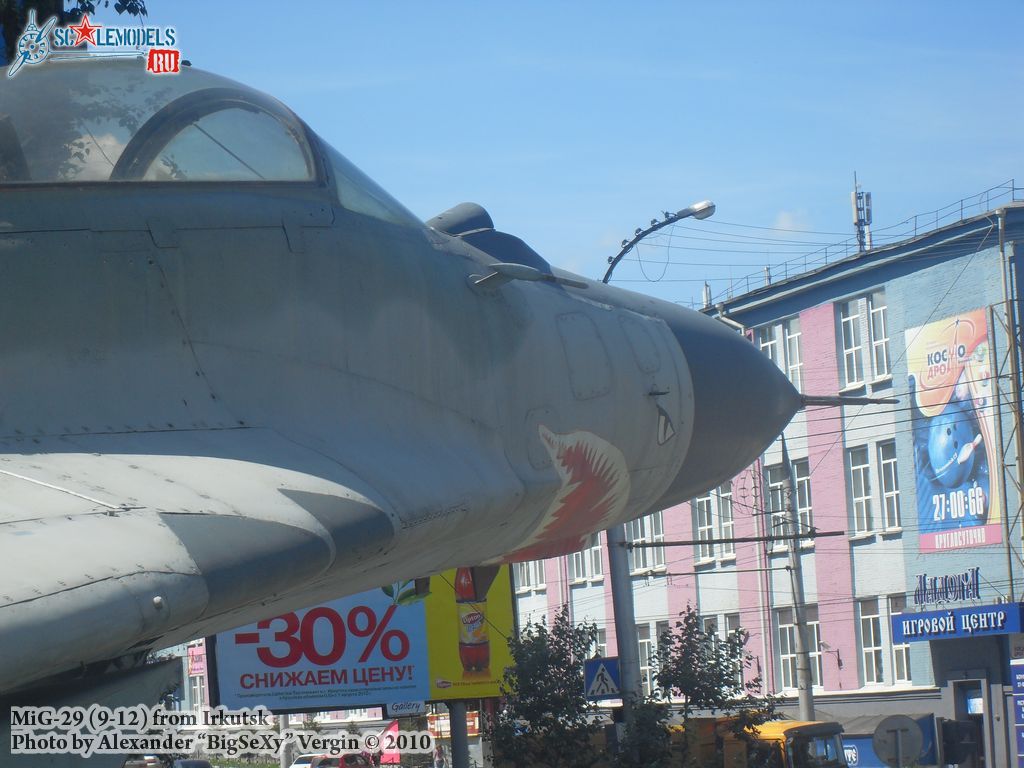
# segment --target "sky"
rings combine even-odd
[[[663,214],[707,198],[718,205],[714,217],[668,228],[639,248],[643,263],[628,259],[617,268],[612,283],[682,303],[699,300],[705,279],[716,298],[763,284],[763,265],[772,264],[775,279],[787,272],[781,261],[821,258],[823,246],[853,237],[850,197],[854,171],[872,197],[876,245],[913,233],[908,217],[945,206],[1014,178],[1024,188],[1024,57],[1018,31],[1024,27],[1024,3],[995,0],[974,7],[952,2],[773,3],[599,2],[304,2],[148,0],[151,24],[176,26],[182,55],[195,65],[258,87],[286,103],[316,131],[424,220],[464,200],[487,207],[498,228],[523,238],[554,265],[599,279],[622,241]],[[93,19],[104,24],[131,24],[108,8]]]

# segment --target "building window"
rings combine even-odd
[[[595,639],[592,648],[592,657],[607,657],[607,650],[606,629],[597,629]]]
[[[732,539],[734,535],[734,520],[732,500],[732,481],[728,481],[707,495],[693,500],[694,528],[697,533],[697,562],[706,562],[714,558],[717,546],[720,546],[720,554],[723,558],[735,555],[735,543],[731,541],[723,541],[716,545],[716,531],[720,539]]]
[[[799,317],[789,319],[783,323],[783,329],[785,341],[786,365],[787,376],[793,385],[798,391],[802,391],[802,367],[801,334]]]
[[[664,620],[656,622],[656,636],[659,643],[669,638],[671,634],[671,629],[670,622]]]
[[[767,356],[777,365],[779,365],[778,342],[776,326],[774,324],[761,327],[756,330],[756,338],[760,351]]]
[[[879,602],[877,598],[859,601],[862,656],[862,666],[864,685],[883,683],[883,644],[881,630],[881,622],[879,612]]]
[[[739,613],[725,615],[725,624],[726,636],[731,636],[741,630],[740,617]],[[735,668],[736,680],[738,686],[743,686],[743,664],[742,660],[737,659]]]
[[[714,558],[714,544],[712,540],[714,536],[714,523],[712,511],[712,499],[709,495],[695,500],[694,504],[696,519],[697,538],[699,543],[697,557],[698,561],[705,561]]]
[[[780,688],[797,688],[797,659],[795,613],[791,607],[777,611],[779,634]],[[821,686],[823,678],[820,630],[817,605],[805,606],[806,637],[808,644],[808,652],[812,681],[812,686]],[[738,629],[738,615],[736,615]]]
[[[569,575],[570,581],[574,583],[584,582],[588,579],[586,563],[586,549],[569,554]]]
[[[869,327],[872,351],[873,376],[877,379],[883,378],[890,375],[890,360],[887,315],[887,305],[884,290],[880,290],[870,294],[867,298],[869,314]]]
[[[654,672],[652,663],[654,651],[653,643],[651,637],[650,624],[641,624],[636,627],[637,632],[639,655],[640,674],[644,696],[649,696],[654,688]]]
[[[601,540],[601,533],[596,533],[591,536],[589,551],[590,578],[594,580],[597,580],[603,577],[603,564]]]
[[[537,591],[544,590],[546,586],[545,582],[544,561],[538,560],[514,563],[514,572],[516,591],[520,592]]]
[[[802,383],[802,359],[800,322],[798,316],[783,321],[770,324],[755,329],[754,338],[758,348],[784,372],[796,388],[800,391]]]
[[[843,384],[846,388],[862,384],[864,380],[862,354],[861,317],[859,300],[855,299],[840,304],[839,316],[840,320],[840,333],[842,346]]]
[[[701,617],[702,627],[705,634],[709,637],[717,639],[718,635],[718,620],[717,616]]]
[[[777,611],[779,644],[779,657],[780,661],[778,686],[782,689],[797,688],[797,664],[795,630],[792,608],[788,608]]]
[[[809,658],[812,675],[812,686],[823,686],[823,681],[820,624],[818,616],[818,609],[816,605],[805,607],[805,614],[808,631],[806,635],[808,639],[809,649]]]
[[[205,675],[195,675],[189,677],[191,706],[193,710],[201,710],[205,705]]]
[[[722,540],[734,538],[734,517],[732,499],[732,485],[730,480],[718,487],[718,492],[717,490],[720,533]],[[729,541],[723,541],[721,545],[722,556],[735,555],[735,542]]]
[[[661,510],[627,523],[627,538],[632,543],[658,543],[664,541],[663,523]],[[630,549],[630,567],[632,573],[636,573],[663,568],[665,563],[664,547],[641,547]]]
[[[884,290],[879,290],[838,304],[839,334],[842,350],[841,370],[844,387],[860,386],[864,383],[865,373],[868,363],[874,380],[888,378],[891,374],[891,366],[887,312],[887,303]],[[866,350],[864,342],[865,334],[868,340]]]
[[[601,551],[600,534],[596,533],[589,536],[583,549],[573,553],[569,557],[570,580],[575,583],[580,583],[601,578],[603,574],[603,568]]]
[[[789,530],[787,522],[787,513],[785,507],[785,471],[783,465],[774,465],[766,468],[766,483],[767,487],[766,506],[770,528],[769,535],[776,536],[789,536]],[[785,548],[787,542],[779,540],[771,542],[771,548],[776,549]]]
[[[910,664],[910,648],[908,643],[897,644],[893,643],[892,647],[893,683],[912,683]],[[888,598],[890,618],[903,614],[906,610],[906,596],[902,594],[892,595]]]
[[[871,502],[871,491],[868,454],[867,446],[847,449],[847,459],[853,515],[854,529],[856,533],[865,533],[873,530]]]
[[[805,459],[792,462],[795,478],[797,518],[799,522],[799,533],[809,533],[813,526],[813,519],[811,497],[810,468],[809,460]],[[813,539],[807,539],[802,541],[806,545],[813,544]]]
[[[901,528],[900,499],[895,442],[891,440],[878,444],[879,477],[881,482],[884,522],[885,529]]]

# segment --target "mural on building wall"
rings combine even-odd
[[[977,309],[905,331],[911,409],[920,551],[934,552],[997,544],[1002,541],[1002,514],[999,489],[1001,473],[990,471],[991,462],[999,456],[995,438],[995,412],[986,310]]]

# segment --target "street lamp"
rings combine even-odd
[[[714,214],[716,207],[712,201],[705,200],[681,209],[675,213],[665,212],[663,220],[652,220],[650,226],[645,229],[637,229],[632,239],[623,241],[621,250],[617,255],[608,259],[610,265],[601,282],[608,283],[615,267],[624,256],[641,240],[648,235],[670,224],[685,218],[705,219]]]
[[[620,685],[623,704],[623,714],[627,729],[634,723],[634,706],[641,696],[642,682],[640,678],[639,655],[631,577],[628,559],[628,544],[625,524],[617,524],[606,531],[609,553],[612,600],[619,659]],[[685,218],[706,219],[715,212],[715,204],[708,199],[686,207],[675,213],[665,212],[663,220],[652,220],[649,228],[636,230],[633,239],[622,241],[622,248],[616,256],[609,258],[610,265],[603,279],[603,283],[608,283],[615,266],[634,245],[649,234],[667,225]]]

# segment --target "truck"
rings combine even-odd
[[[773,721],[749,728],[739,735],[734,733],[729,718],[697,718],[690,720],[687,728],[677,728],[673,734],[673,742],[680,748],[686,743],[685,751],[696,766],[722,766],[726,768],[848,768],[841,738],[843,726],[836,722],[814,722],[785,720]]]

